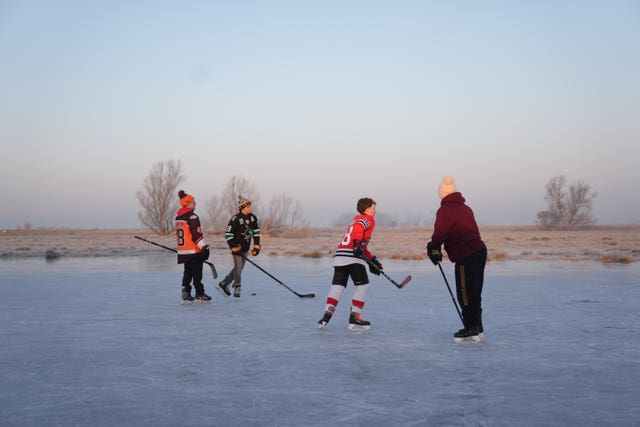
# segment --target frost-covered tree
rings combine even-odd
[[[143,190],[137,191],[137,198],[143,209],[137,213],[141,222],[147,227],[158,234],[165,235],[169,234],[175,230],[175,226],[174,221],[176,212],[178,208],[178,199],[177,195],[178,187],[184,181],[184,177],[180,160],[167,160],[154,164],[149,174],[146,178],[143,184]]]
[[[305,218],[303,209],[300,202],[294,200],[290,197],[283,193],[283,194],[274,197],[270,203],[268,212],[262,222],[261,226],[266,233],[277,234],[287,230],[306,230],[309,226],[309,221]]]
[[[252,202],[254,214],[258,217],[263,234],[269,233],[276,234],[293,229],[308,229],[309,223],[305,218],[301,204],[284,194],[274,197],[268,206],[263,206],[260,202],[260,194],[255,184],[240,176],[233,176],[223,190],[220,196],[213,196],[206,202],[206,210],[209,220],[215,231],[223,231],[230,218],[239,211],[238,201],[240,196]]]
[[[591,216],[592,202],[596,195],[588,184],[580,180],[567,186],[566,177],[562,175],[552,178],[546,185],[546,193],[545,198],[548,206],[548,210],[538,212],[536,222],[543,227],[548,228],[571,227],[579,227],[593,224],[597,221]]]

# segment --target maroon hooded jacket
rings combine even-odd
[[[445,196],[441,201],[441,206],[437,211],[433,234],[430,240],[434,246],[439,247],[444,243],[444,248],[449,258],[453,262],[458,262],[486,247],[480,236],[479,229],[475,220],[473,212],[465,203],[465,200],[459,191]]]

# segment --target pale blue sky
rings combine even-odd
[[[432,216],[439,204],[436,188],[444,175],[453,175],[481,225],[533,224],[538,211],[545,209],[544,186],[552,177],[563,174],[572,182],[582,178],[597,192],[593,213],[600,223],[639,223],[640,215],[640,1],[322,1],[179,1],[173,2],[0,1],[0,143],[2,147],[0,190],[3,202],[0,227],[12,228],[18,225],[106,228],[139,226],[136,194],[154,162],[180,158],[188,178],[183,187],[201,201],[219,193],[233,174],[255,182],[265,202],[281,192],[299,201],[313,225],[329,225],[342,213],[353,212],[357,198],[367,195],[377,200],[379,213]]]

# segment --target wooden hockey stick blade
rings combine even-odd
[[[205,261],[205,263],[209,265],[211,269],[212,274],[214,279],[217,279],[218,275],[218,274],[213,263],[209,262],[210,261]]]

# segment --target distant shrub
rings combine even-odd
[[[315,250],[313,252],[309,253],[305,253],[301,256],[308,258],[321,258],[322,256],[322,255],[319,251]]]
[[[619,255],[604,255],[602,258],[602,262],[606,264],[613,263],[628,264],[633,262],[631,259],[625,256]]]
[[[507,254],[500,252],[493,254],[491,257],[492,260],[498,261],[502,261],[506,259],[507,258]]]
[[[398,260],[422,260],[426,258],[426,256],[421,254],[399,254],[395,253],[397,254],[392,254],[388,256],[389,259]]]

